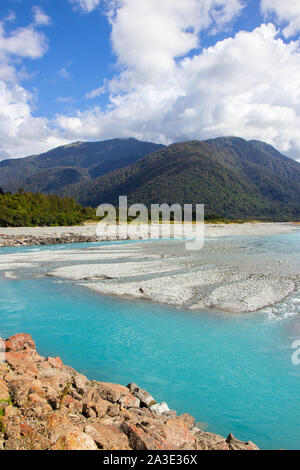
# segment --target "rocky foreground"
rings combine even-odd
[[[62,362],[60,358],[44,358],[37,353],[33,339],[28,334],[18,334],[7,339],[4,343],[6,351],[4,363],[0,364],[0,450],[7,450],[190,450],[259,450],[254,443],[238,441],[231,433],[227,439],[214,434],[205,432],[196,427],[194,418],[186,413],[178,417],[175,411],[170,411],[165,403],[157,404],[151,395],[133,383],[126,387],[121,385],[91,381]]]

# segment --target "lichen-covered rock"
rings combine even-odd
[[[86,425],[84,432],[91,436],[96,443],[100,449],[107,450],[130,450],[129,443],[127,436],[119,429],[116,426],[98,423]]]
[[[195,436],[198,442],[198,449],[203,450],[218,450],[222,451],[226,450],[230,450],[230,448],[228,444],[224,438],[220,436],[216,435],[212,433],[206,432],[200,430],[195,433]]]
[[[167,404],[168,403],[163,402],[162,403],[158,403],[151,406],[150,409],[152,411],[160,415],[165,414],[163,413],[168,413],[170,410]]]
[[[140,388],[136,385],[136,384],[132,383],[127,386],[131,393],[140,400],[141,404],[150,408],[152,406],[156,404],[156,400],[146,391]]]
[[[6,400],[8,400],[10,397],[8,387],[5,381],[4,380],[0,378],[0,404],[1,406],[1,401]]]
[[[12,351],[21,351],[25,349],[31,349],[35,350],[35,343],[29,334],[22,333],[12,336],[5,341],[6,350],[7,352]]]
[[[150,432],[146,432],[141,428],[137,426],[124,421],[121,426],[122,431],[128,436],[130,447],[135,450],[174,450],[177,448],[169,442],[158,434],[156,435]]]
[[[47,360],[50,365],[54,368],[61,369],[63,367],[63,363],[61,359],[58,357],[52,358],[54,357],[48,357]]]
[[[50,357],[46,359],[38,354],[35,349],[35,343],[29,335],[21,334],[10,337],[5,343],[7,363],[0,364],[0,450],[128,450],[132,449],[137,450],[256,450],[255,444],[242,442],[230,434],[226,440],[222,437],[202,431],[195,427],[195,419],[187,414],[176,417],[176,412],[169,409],[166,403],[156,404],[153,396],[133,383],[127,387],[118,384],[90,381],[70,367],[63,364],[60,358]]]
[[[90,436],[85,433],[79,432],[68,432],[58,438],[56,442],[50,449],[53,450],[99,450],[94,440]]]
[[[252,450],[252,451],[256,450],[256,451],[260,449],[255,445],[255,444],[250,441],[248,442],[244,442],[239,440],[235,438],[233,434],[229,434],[229,435],[226,440],[226,441],[229,446],[230,450],[234,450],[238,451],[245,450]]]
[[[140,400],[136,397],[131,394],[132,393],[127,393],[126,395],[119,400],[120,405],[124,407],[125,408],[139,408],[140,404]]]
[[[194,450],[198,449],[198,444],[197,439],[190,431],[188,425],[184,421],[177,417],[178,418],[171,419],[165,424],[164,428],[164,432],[167,440],[176,448],[182,450]]]
[[[80,374],[76,374],[73,379],[75,388],[79,394],[84,395],[87,389],[87,384],[88,380],[87,379],[84,375]]]
[[[116,384],[108,383],[99,383],[97,386],[97,391],[102,398],[110,402],[114,403],[119,402],[122,398],[128,394],[128,389],[124,386]]]

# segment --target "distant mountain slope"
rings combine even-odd
[[[131,138],[132,139],[116,139],[99,142],[78,142],[65,146],[59,147],[43,154],[20,159],[13,159],[0,161],[0,186],[7,190],[14,191],[21,187],[28,191],[35,191],[48,193],[55,192],[69,184],[90,180],[116,169],[129,165],[137,161],[138,159],[164,146],[152,143],[144,142]]]
[[[163,148],[127,167],[116,170],[101,176],[87,183],[72,184],[61,190],[59,194],[75,197],[81,204],[94,206],[106,202],[117,204],[119,195],[127,195],[131,203],[143,202],[149,206],[153,203],[206,203],[206,214],[216,214],[231,218],[252,218],[284,220],[300,219],[300,164],[282,155],[270,145],[257,141],[248,141],[238,138],[231,137],[210,140],[203,142],[194,141],[176,144]]]

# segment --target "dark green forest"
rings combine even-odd
[[[263,142],[245,140],[234,136],[201,141],[183,142],[165,146],[133,139],[117,139],[101,142],[79,142],[54,149],[44,154],[20,159],[11,159],[0,162],[0,184],[6,192],[17,193],[12,197],[5,194],[0,207],[0,225],[69,225],[80,223],[89,218],[95,218],[95,211],[84,207],[96,207],[103,203],[118,205],[120,195],[128,196],[128,204],[143,203],[150,209],[151,204],[205,204],[205,216],[210,221],[229,220],[300,221],[300,163],[284,156],[273,147]],[[57,195],[62,198],[44,198],[36,193]],[[24,188],[24,200],[18,192],[18,188]]]
[[[4,227],[45,226],[60,226],[77,225],[95,217],[95,210],[90,208],[84,208],[76,202],[73,198],[61,197],[54,195],[50,195],[27,193],[20,191],[15,194],[6,193],[0,187],[0,226]]]

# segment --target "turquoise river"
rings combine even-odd
[[[39,352],[43,355],[60,356],[65,362],[93,379],[125,384],[135,382],[150,392],[160,401],[166,401],[171,409],[192,414],[204,429],[226,436],[231,431],[240,439],[251,440],[264,449],[300,449],[300,366],[292,363],[292,342],[300,338],[300,292],[296,293],[278,306],[250,315],[231,315],[205,310],[192,312],[146,302],[123,300],[102,296],[68,282],[59,282],[47,277],[36,278],[27,276],[9,280],[0,274],[0,335],[4,338],[19,332],[27,332],[35,339]],[[293,234],[261,237],[260,249],[275,257],[277,252],[292,254],[296,263],[300,262],[300,235],[300,231]],[[0,254],[41,249],[63,249],[59,246],[42,248],[32,247],[18,249],[2,247]],[[248,238],[248,250],[256,246],[254,239]],[[85,244],[75,246],[85,248]]]

